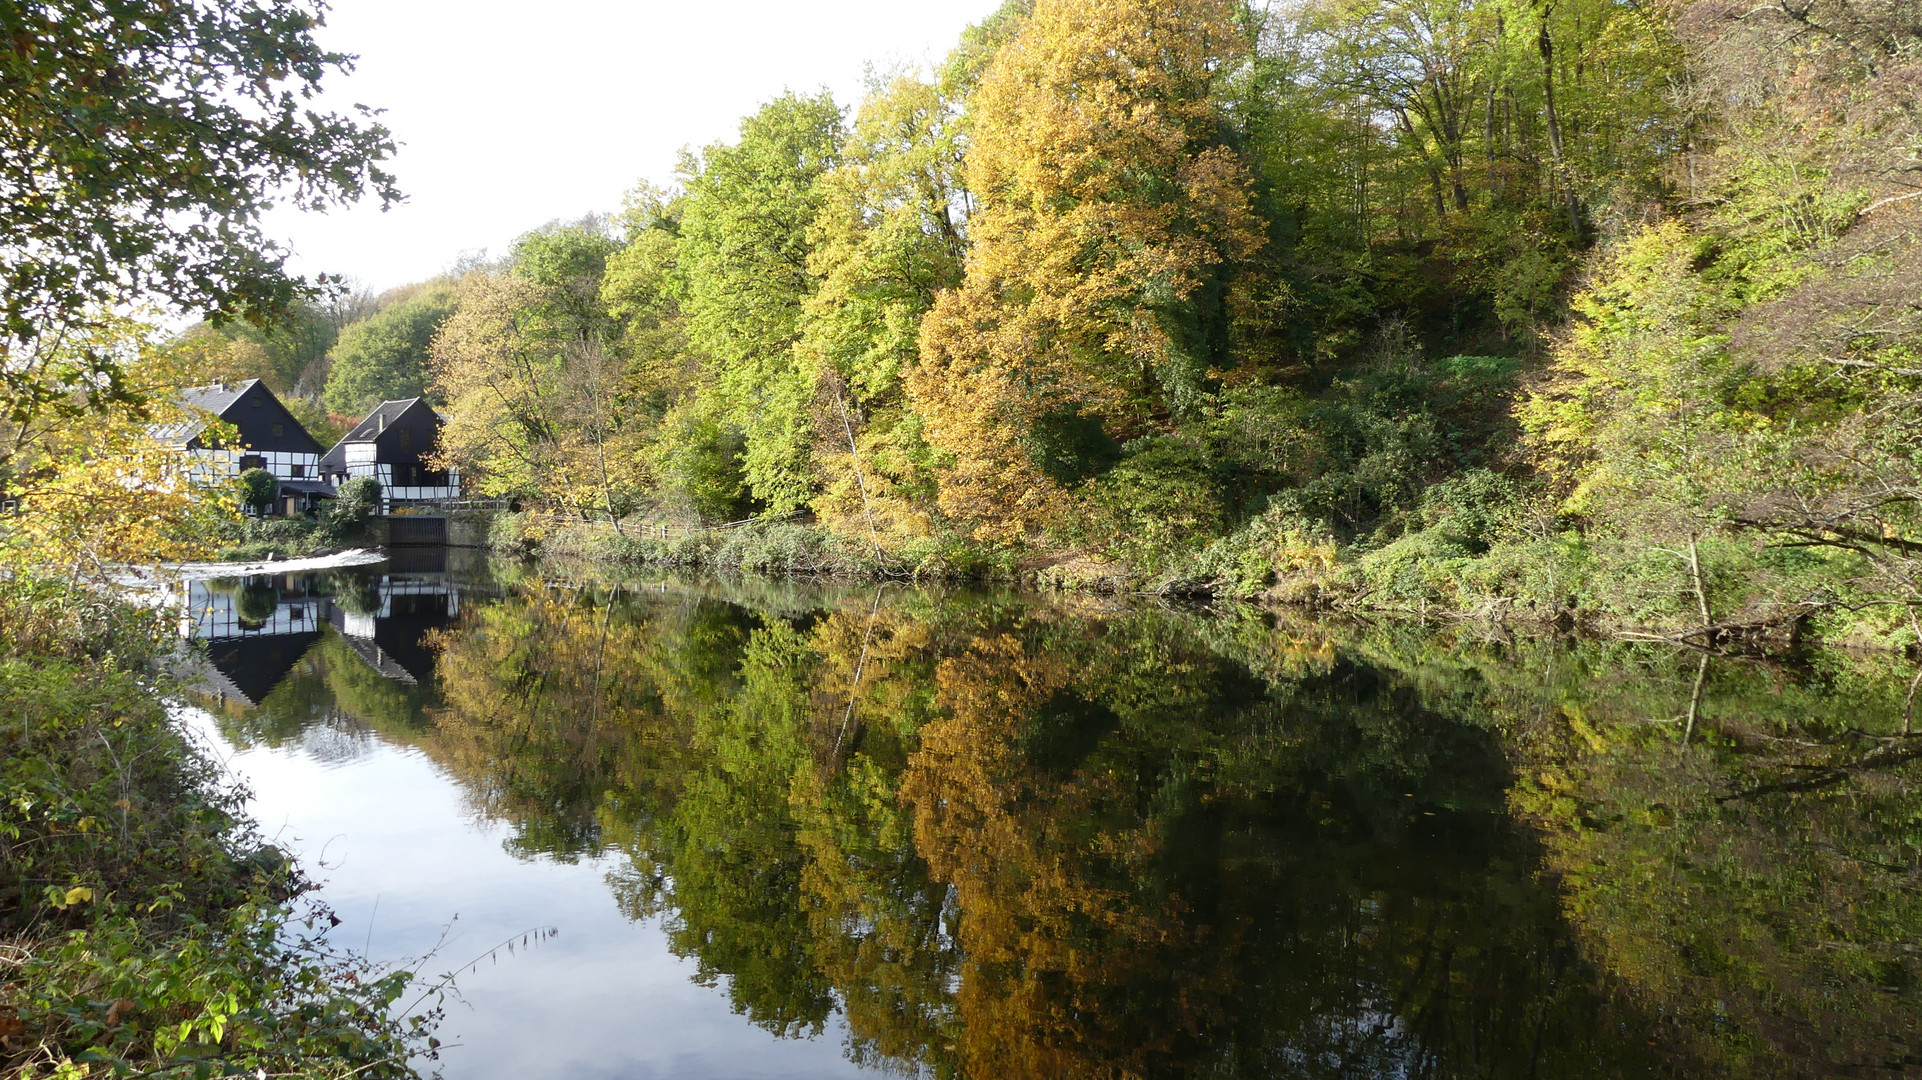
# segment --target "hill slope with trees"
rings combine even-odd
[[[851,112],[822,96],[785,95],[743,120],[737,139],[685,155],[673,190],[642,185],[620,215],[530,233],[505,261],[462,278],[428,364],[451,420],[447,455],[492,494],[576,517],[635,522],[808,518],[828,563],[936,573],[1023,566],[1059,583],[1243,594],[1393,611],[1478,611],[1661,629],[1706,640],[1822,634],[1912,640],[1922,578],[1919,332],[1922,38],[1914,0],[1739,9],[1716,0],[1645,6],[1601,0],[1314,0],[1267,7],[1224,0],[1014,0],[966,36],[938,71],[881,74]],[[629,558],[686,558],[662,546],[625,545]]]

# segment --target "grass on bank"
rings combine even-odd
[[[809,576],[943,580],[1014,581],[1021,573],[1015,550],[935,537],[897,550],[884,550],[862,539],[797,522],[757,522],[726,529],[659,526],[559,520],[532,514],[499,514],[493,519],[487,543],[500,556],[573,559],[603,565]]]
[[[412,1078],[415,1055],[432,1054],[437,1005],[404,1018],[391,1011],[407,988],[408,974],[381,972],[326,945],[323,910],[300,900],[307,886],[286,855],[260,838],[242,813],[245,795],[169,721],[153,667],[159,640],[156,623],[138,612],[59,585],[16,579],[0,583],[0,944],[0,1074],[27,1078],[262,1076]]]

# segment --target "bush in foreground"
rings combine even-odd
[[[305,884],[282,851],[262,842],[242,814],[243,795],[170,722],[150,665],[156,650],[156,624],[124,608],[56,586],[18,579],[0,585],[0,923],[11,940],[0,961],[0,1073],[26,1077],[278,1075],[410,1078],[415,1055],[432,1052],[433,1008],[402,1019],[393,1008],[407,988],[407,974],[374,971],[360,959],[332,952],[317,931],[318,907],[295,914]]]

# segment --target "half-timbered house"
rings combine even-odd
[[[235,477],[255,467],[266,470],[280,481],[281,498],[277,509],[290,514],[313,509],[316,500],[333,497],[333,489],[322,473],[320,462],[324,449],[265,384],[257,379],[231,384],[217,384],[183,389],[178,396],[179,403],[190,411],[188,419],[155,428],[154,438],[193,456],[199,473],[215,478]],[[208,437],[209,420],[202,413],[209,414],[235,428],[238,436],[230,442],[215,442]]]
[[[382,402],[320,459],[324,476],[336,485],[351,477],[371,476],[380,482],[385,503],[454,499],[460,496],[459,470],[440,470],[428,461],[436,449],[444,421],[421,397],[404,400]]]

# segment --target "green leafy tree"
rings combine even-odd
[[[338,486],[335,499],[323,507],[321,514],[323,523],[335,539],[347,539],[360,534],[381,505],[382,487],[376,479],[362,476],[349,478]]]
[[[405,399],[421,395],[427,386],[429,353],[434,336],[455,307],[453,289],[437,285],[345,328],[333,350],[325,392],[326,407],[333,413],[358,416],[380,401]]]
[[[680,196],[644,183],[628,194],[620,221],[626,232],[626,244],[607,258],[601,298],[609,318],[618,329],[619,347],[626,356],[635,408],[656,418],[698,388],[705,365],[690,343],[681,294],[680,257]]]
[[[388,134],[363,107],[353,115],[326,111],[316,100],[328,75],[351,68],[351,56],[323,48],[313,36],[321,21],[318,6],[293,0],[103,4],[61,1],[8,6],[0,11],[0,34],[14,44],[0,56],[0,421],[24,429],[45,412],[92,412],[141,397],[124,379],[125,356],[109,351],[62,352],[59,345],[76,326],[129,302],[153,300],[227,321],[242,317],[270,326],[321,287],[292,276],[260,225],[263,213],[281,203],[315,211],[372,194],[385,206],[399,197],[391,176],[379,164],[394,151]],[[0,446],[0,485],[22,447]]]
[[[750,493],[770,511],[783,512],[805,505],[813,491],[809,460],[813,428],[810,406],[812,388],[797,364],[794,349],[800,337],[804,301],[819,285],[809,266],[809,232],[824,206],[820,178],[838,164],[843,126],[841,111],[825,93],[814,97],[783,95],[741,123],[739,143],[712,145],[680,166],[687,197],[681,208],[679,272],[684,277],[689,339],[711,367],[713,388],[731,423],[743,432],[743,469]]]
[[[244,506],[257,513],[264,513],[271,509],[277,500],[279,492],[278,481],[273,474],[262,468],[253,468],[240,473],[239,482]]]

